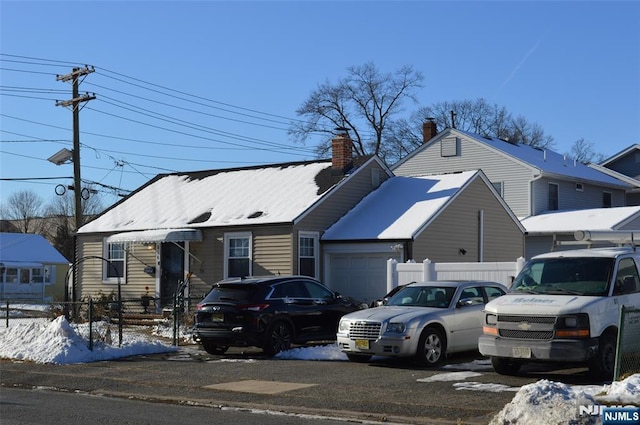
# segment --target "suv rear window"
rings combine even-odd
[[[203,302],[213,302],[217,301],[228,302],[246,302],[254,300],[257,289],[256,285],[248,285],[222,285],[214,287],[205,298]]]

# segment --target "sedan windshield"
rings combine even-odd
[[[614,265],[614,259],[608,258],[578,258],[567,257],[563,258],[549,258],[533,260],[527,264],[514,281],[510,291],[540,294],[569,295],[606,295],[613,271]]]
[[[450,304],[455,292],[455,288],[449,287],[425,286],[409,286],[402,289],[389,299],[386,306],[415,306],[426,307],[447,308]]]

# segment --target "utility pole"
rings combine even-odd
[[[82,193],[80,167],[80,142],[79,119],[80,105],[85,102],[95,99],[95,94],[91,95],[87,94],[80,96],[79,91],[80,78],[94,72],[95,68],[86,66],[83,68],[73,68],[70,74],[56,76],[56,81],[72,82],[72,99],[65,101],[57,101],[56,106],[72,107],[73,117],[73,143],[72,158],[74,169],[74,193],[75,205],[74,209],[75,221],[75,232],[73,238],[74,253],[72,293],[72,300],[74,304],[77,299],[76,289],[78,280],[77,265],[79,260],[77,238],[77,232],[83,223],[82,200]],[[68,308],[66,303],[69,297],[68,290],[68,285],[65,281],[65,316],[68,317]],[[74,306],[74,320],[78,314],[78,309]]]
[[[80,141],[79,120],[80,104],[95,99],[95,94],[91,95],[87,93],[83,95],[79,95],[79,88],[80,78],[96,71],[86,65],[84,68],[74,68],[70,74],[56,76],[56,81],[72,82],[72,99],[64,101],[57,101],[56,106],[72,107],[73,117],[73,141],[72,160],[74,167],[75,224],[75,230],[77,231],[83,223],[82,204],[82,194],[80,168]]]

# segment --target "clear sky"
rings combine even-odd
[[[96,68],[80,83],[80,93],[96,94],[80,111],[81,179],[97,183],[105,206],[162,172],[225,168],[313,159],[313,148],[293,143],[286,132],[300,105],[318,84],[347,76],[346,68],[373,61],[382,72],[392,72],[406,64],[425,74],[424,87],[417,92],[419,104],[406,104],[406,112],[439,102],[483,98],[537,124],[556,140],[555,151],[565,154],[580,137],[593,144],[597,152],[610,156],[640,141],[640,1],[533,1],[446,1],[258,1],[0,1],[0,179],[0,201],[20,190],[33,190],[47,202],[54,198],[56,184],[72,185],[73,164],[56,166],[46,160],[62,148],[72,149],[72,112],[55,102],[71,99],[71,84],[55,79],[87,64]],[[15,180],[54,177],[46,180]]]

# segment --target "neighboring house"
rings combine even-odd
[[[523,254],[523,237],[524,229],[517,218],[498,194],[482,171],[477,170],[459,173],[414,177],[392,177],[362,200],[357,206],[326,231],[321,239],[323,249],[325,276],[336,291],[369,302],[380,297],[387,292],[387,260],[393,258],[400,262],[412,261],[421,262],[428,258],[435,262],[487,262],[514,261]]]
[[[630,185],[626,195],[626,206],[636,206],[640,205],[640,144],[636,144],[627,148],[598,164],[589,164],[593,168],[599,170],[627,183]]]
[[[20,233],[0,233],[0,300],[18,300],[34,302],[64,301],[66,276],[70,262],[41,235]]]
[[[424,144],[391,168],[395,175],[414,176],[481,169],[518,218],[532,216],[548,211],[625,206],[625,192],[632,187],[627,183],[598,170],[547,149],[535,148],[529,145],[519,144],[449,128],[435,135],[434,127],[425,122]]]
[[[640,231],[640,206],[630,206],[626,207],[589,209],[570,211],[555,212],[528,217],[520,221],[526,230],[525,259],[545,252],[574,249],[585,246],[585,242],[577,241],[574,236],[576,231]],[[592,246],[615,246],[615,243],[601,242]]]
[[[393,174],[377,157],[352,158],[352,141],[342,134],[332,141],[333,156],[331,160],[310,161],[233,169],[161,174],[80,228],[78,232],[78,297],[115,293],[120,286],[123,300],[147,294],[160,299],[160,306],[169,304],[179,282],[189,278],[189,293],[197,297],[207,292],[213,283],[223,278],[249,275],[302,274],[322,279],[320,235],[363,198]]]

